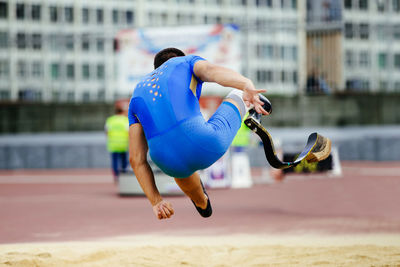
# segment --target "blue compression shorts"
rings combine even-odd
[[[173,177],[180,178],[184,178],[189,176],[198,170],[207,168],[220,158],[227,150],[241,125],[241,118],[238,109],[232,104],[228,102],[223,102],[211,118],[206,122],[202,115],[194,116],[182,121],[173,128],[162,134],[154,137],[148,140],[150,155],[155,164],[164,172]]]

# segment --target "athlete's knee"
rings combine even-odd
[[[234,89],[226,96],[225,101],[229,102],[233,104],[238,108],[241,118],[243,119],[248,110],[248,108],[244,102],[243,99],[243,91],[236,89]]]

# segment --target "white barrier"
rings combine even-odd
[[[246,152],[233,152],[231,158],[232,181],[231,186],[233,188],[247,188],[252,187],[253,183],[251,175],[250,163],[248,155]]]
[[[150,161],[150,165],[153,171],[155,177],[155,181],[160,194],[165,195],[180,195],[184,194],[175,182],[173,178],[163,173],[155,164]],[[118,185],[119,193],[121,195],[145,195],[134,173],[131,171],[129,172],[120,174]]]

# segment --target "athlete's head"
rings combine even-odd
[[[117,108],[116,106],[114,112],[115,110],[115,114],[120,114],[124,113],[124,110],[120,107],[117,106]]]
[[[154,59],[154,67],[155,69],[162,65],[165,62],[171,58],[175,57],[184,56],[185,56],[184,52],[176,48],[167,48],[162,50],[157,53]]]

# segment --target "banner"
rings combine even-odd
[[[139,79],[154,69],[153,64],[154,57],[157,52],[168,47],[175,47],[185,52],[185,54],[195,54],[204,58],[213,63],[228,67],[239,72],[241,71],[241,64],[240,39],[239,28],[235,25],[231,24],[221,25],[212,25],[187,26],[175,27],[149,28],[123,30],[117,34],[117,53],[118,61],[117,72],[119,83],[119,93],[124,94],[131,93]],[[224,94],[231,89],[217,88],[217,85],[208,86],[203,87],[203,93],[208,94]]]

